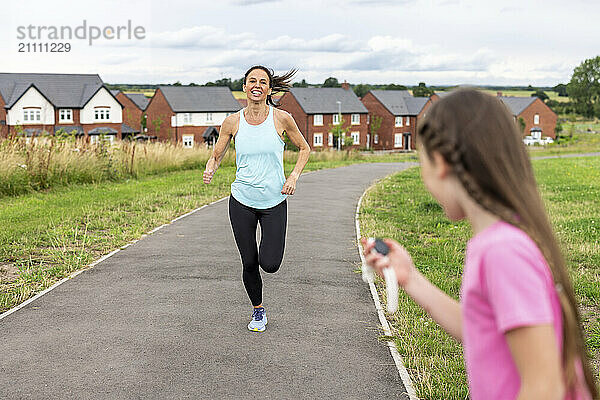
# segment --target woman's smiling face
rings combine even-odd
[[[269,78],[266,72],[258,68],[251,71],[248,75],[244,84],[243,89],[246,94],[248,99],[254,101],[261,101],[266,100],[267,96],[271,94]]]

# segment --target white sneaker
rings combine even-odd
[[[251,331],[262,332],[266,329],[267,319],[266,313],[264,307],[260,307],[258,308],[254,308],[252,318],[247,328]]]

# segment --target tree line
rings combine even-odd
[[[570,82],[566,84],[561,83],[553,87],[543,88],[536,88],[530,85],[523,87],[512,87],[486,86],[485,88],[495,90],[514,89],[534,91],[531,95],[539,98],[543,101],[558,114],[578,114],[588,118],[595,117],[600,118],[600,55],[593,58],[587,59],[574,69]],[[414,97],[429,97],[434,94],[436,90],[453,88],[448,86],[428,86],[421,81],[418,85],[409,87],[399,84],[392,83],[388,84],[362,84],[350,85],[352,89],[358,97],[362,97],[371,90],[406,90],[411,89]],[[214,81],[210,81],[203,84],[190,83],[189,86],[227,86],[233,91],[242,91],[243,79],[222,78]],[[329,77],[320,84],[310,84],[304,79],[293,83],[293,87],[341,87],[341,83],[334,77]],[[134,89],[155,89],[157,85],[150,85],[106,84],[111,89],[129,90]],[[547,90],[552,90],[562,97],[568,97],[569,101],[561,102],[548,98]],[[172,86],[182,86],[182,82],[176,81]]]

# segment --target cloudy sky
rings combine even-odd
[[[431,84],[483,84],[551,86],[569,81],[573,68],[584,60],[600,55],[600,25],[596,20],[600,12],[600,2],[593,0],[546,0],[542,1],[512,0],[257,0],[132,0],[71,1],[61,0],[4,0],[3,5],[3,22],[0,26],[0,72],[98,73],[107,83],[203,83],[225,77],[240,78],[247,67],[259,63],[281,72],[295,66],[300,70],[296,78],[319,84],[330,76],[353,83],[394,83],[414,85],[421,81]],[[101,29],[126,25],[130,19],[133,28],[140,26],[145,30],[144,39],[128,39],[125,29],[121,39],[97,39],[89,46],[89,30],[85,30],[87,39],[53,39],[48,37],[49,29],[41,31],[42,38],[37,37],[37,27],[69,27],[74,30],[84,24]],[[46,43],[70,43],[71,51],[67,53],[19,52],[19,45]],[[33,26],[34,37],[19,38],[19,28]]]

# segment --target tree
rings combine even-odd
[[[241,79],[233,80],[231,83],[230,89],[233,91],[242,91],[243,89],[243,78],[239,78]]]
[[[561,122],[562,121],[558,120],[556,125],[555,128],[555,134],[557,138],[559,138],[562,131],[563,131],[563,127]]]
[[[359,84],[355,86],[354,87],[353,89],[356,96],[363,98],[372,88],[372,86],[367,84]]]
[[[173,86],[182,86],[181,82],[179,81],[178,81],[174,83]]]
[[[533,94],[532,92],[531,97],[536,97],[540,98],[544,102],[549,99],[549,97],[543,90],[539,89],[537,89]]]
[[[524,133],[526,125],[526,123],[523,117],[519,117],[518,120],[519,128],[521,133]]]
[[[567,89],[567,85],[563,84],[558,84],[552,89],[561,97],[566,97],[568,96]]]
[[[300,87],[304,88],[308,87],[308,84],[305,79],[301,79],[303,80],[300,82],[294,82],[292,86],[295,87]]]
[[[576,122],[576,118],[575,115],[571,115],[570,117],[569,115],[569,139],[572,139],[574,135]]]
[[[600,56],[586,60],[575,68],[571,79],[567,87],[567,92],[572,101],[575,108],[576,112],[587,117],[597,116],[600,117]]]
[[[413,88],[413,96],[416,97],[429,97],[433,95],[434,94],[434,90],[430,88],[428,88],[424,82],[420,82],[418,86]]]
[[[329,132],[333,133],[334,141],[334,147],[337,148],[339,138],[345,136],[350,130],[350,126],[343,127],[345,121],[339,113],[339,124],[329,124]],[[341,144],[343,145],[347,145],[348,136]]]
[[[161,116],[159,116],[153,120],[152,123],[152,124],[157,135],[159,134],[161,126],[162,125],[164,121],[162,120]]]
[[[407,90],[407,88],[406,86],[392,83],[387,85],[382,89],[387,90]]]
[[[322,87],[341,87],[341,84],[339,84],[338,79],[334,77],[330,77],[326,79],[323,84]]]
[[[374,139],[378,132],[381,126],[382,121],[383,117],[376,115],[372,115],[370,119],[370,138]],[[371,147],[369,142],[369,148]]]

